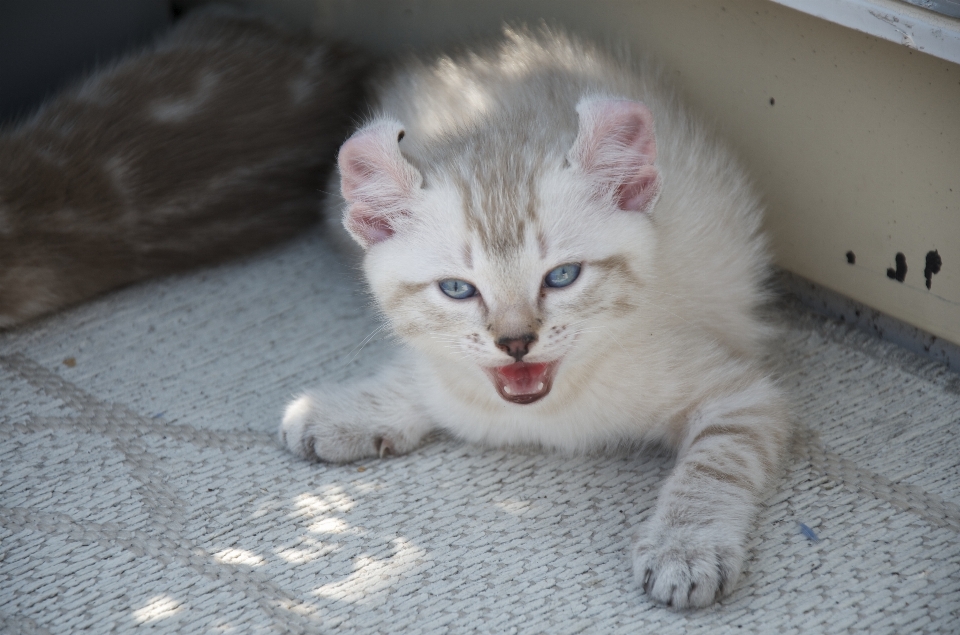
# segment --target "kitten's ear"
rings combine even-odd
[[[567,159],[597,185],[598,193],[602,196],[612,195],[615,203],[619,209],[632,211],[649,212],[654,205],[660,192],[661,178],[655,163],[657,152],[652,113],[643,103],[627,100],[583,98],[576,107],[579,117],[579,131]]]
[[[399,149],[399,140],[403,135],[402,125],[395,120],[380,119],[360,129],[344,143],[339,152],[338,163],[341,180],[341,194],[348,204],[344,219],[344,225],[353,237],[365,248],[390,238],[411,216],[410,207],[422,184],[422,176],[402,155]]]

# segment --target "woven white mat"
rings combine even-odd
[[[632,581],[626,555],[632,529],[648,516],[671,460],[643,453],[572,458],[534,451],[486,449],[442,438],[405,457],[338,467],[301,462],[279,448],[273,436],[285,401],[303,386],[366,374],[391,354],[387,341],[359,344],[377,325],[350,272],[315,233],[277,251],[234,265],[133,287],[0,338],[0,631],[31,633],[123,632],[146,628],[163,632],[512,633],[960,633],[960,377],[864,335],[798,311],[782,311],[788,328],[777,356],[785,383],[793,393],[801,432],[780,491],[770,498],[752,538],[746,572],[733,595],[712,608],[680,615],[649,603]],[[800,522],[814,530],[819,543],[801,533]]]

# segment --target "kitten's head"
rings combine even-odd
[[[361,129],[343,145],[339,157],[342,194],[348,204],[343,223],[366,251],[365,269],[371,288],[395,331],[427,355],[485,374],[503,399],[520,405],[537,402],[552,392],[574,391],[615,343],[615,331],[632,312],[652,255],[653,234],[650,214],[660,190],[652,116],[643,103],[597,98],[581,100],[576,109],[580,121],[574,142],[560,149],[527,130],[481,130],[449,143],[451,150],[417,168],[401,154],[402,123],[380,118]],[[543,138],[562,136],[556,131],[546,131]]]

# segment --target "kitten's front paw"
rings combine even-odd
[[[633,544],[632,553],[635,580],[650,598],[674,609],[706,607],[727,594],[735,585],[740,573],[744,557],[743,542],[730,535],[725,535],[723,527],[668,527],[654,518]]]
[[[377,432],[371,428],[333,420],[332,413],[326,411],[317,396],[308,394],[296,399],[288,405],[279,428],[279,439],[282,445],[301,458],[337,463],[343,463],[370,457],[383,457],[389,454],[400,454],[410,451],[417,444],[408,442],[404,435],[394,432]]]

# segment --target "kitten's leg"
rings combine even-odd
[[[752,528],[759,502],[765,490],[779,474],[779,459],[787,436],[786,409],[778,390],[770,381],[763,380],[733,394],[704,401],[689,418],[675,467],[660,493],[653,517],[646,523],[633,547],[634,577],[651,598],[673,608],[704,607],[729,592],[736,584],[744,559],[747,532]]]
[[[356,460],[362,458],[406,453],[417,447],[426,433],[433,427],[423,409],[418,406],[415,374],[407,366],[389,366],[385,371],[365,380],[349,384],[331,384],[303,394],[288,405],[279,429],[280,442],[292,452],[302,458],[340,463]]]

